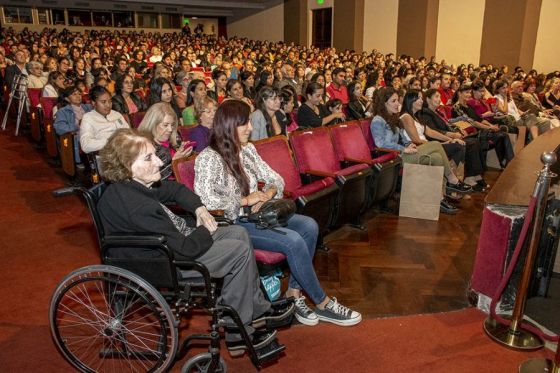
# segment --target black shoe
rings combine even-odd
[[[491,186],[489,185],[488,185],[484,179],[481,179],[476,181],[477,185],[479,185],[485,188],[486,189],[487,189]]]
[[[283,298],[271,303],[271,309],[253,321],[252,326],[256,329],[265,327],[268,329],[274,329],[290,325],[292,321],[295,310],[295,306],[293,297],[288,298]]]
[[[476,192],[485,192],[487,189],[484,184],[478,184],[478,183],[472,187],[473,191]]]
[[[276,340],[276,336],[277,332],[276,330],[269,331],[268,329],[263,331],[255,331],[252,336],[252,341],[253,347],[257,350],[263,348],[272,342]],[[231,356],[236,357],[243,355],[245,351],[248,347],[243,339],[231,342],[226,341],[226,345]]]
[[[460,182],[453,184],[452,184],[448,182],[446,184],[446,192],[448,192],[467,193],[472,192],[472,188],[470,185]]]
[[[458,212],[458,208],[457,208],[444,199],[445,200],[441,200],[440,205],[440,212],[447,214],[452,215],[456,214]]]

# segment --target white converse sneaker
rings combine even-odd
[[[362,319],[361,314],[355,311],[353,311],[349,308],[339,303],[335,297],[332,297],[323,310],[316,308],[315,312],[319,320],[333,323],[340,326],[350,326],[358,324]]]

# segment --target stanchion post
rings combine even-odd
[[[560,373],[560,341],[557,346],[556,352],[554,360],[546,359],[543,358],[529,359],[523,362],[519,367],[519,373]]]
[[[539,172],[539,176],[535,185],[533,196],[536,200],[536,205],[531,233],[531,237],[521,276],[519,283],[510,325],[508,326],[501,323],[496,320],[490,315],[484,322],[484,330],[492,339],[498,343],[510,348],[520,350],[535,350],[543,347],[543,342],[540,337],[528,331],[521,329],[520,325],[523,319],[528,290],[531,278],[532,271],[536,257],[543,222],[546,208],[551,178],[557,176],[549,169],[557,160],[556,154],[552,152],[546,152],[541,155],[541,160],[544,165],[543,169]],[[526,216],[525,219],[531,219],[531,216]]]

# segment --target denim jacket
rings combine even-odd
[[[76,126],[75,121],[75,115],[71,105],[66,105],[66,106],[57,111],[55,116],[54,123],[54,127],[56,134],[60,136],[65,134],[65,133],[78,131],[79,127]],[[94,108],[89,104],[80,104],[86,113],[92,110]]]
[[[401,152],[403,151],[405,147],[399,143],[400,135],[400,130],[395,133],[392,131],[388,123],[381,116],[377,115],[371,121],[370,127],[373,138],[377,147],[397,150]]]

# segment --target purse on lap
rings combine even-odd
[[[285,234],[284,232],[274,229],[274,228],[287,226],[288,220],[294,215],[296,208],[294,201],[287,199],[272,199],[265,202],[257,212],[248,214],[249,215],[241,217],[241,218],[249,222],[255,223],[258,229],[270,229],[280,233]]]

